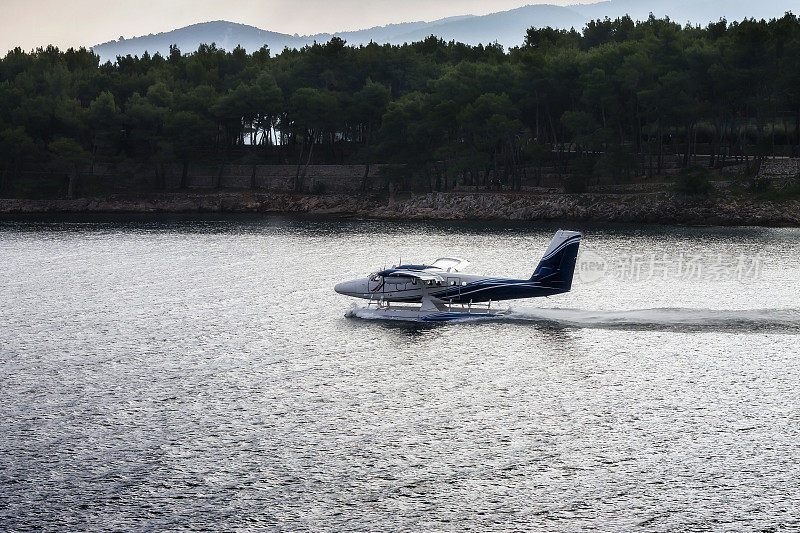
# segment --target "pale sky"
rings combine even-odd
[[[277,32],[307,34],[352,30],[398,22],[439,19],[443,17],[466,14],[480,15],[514,8],[533,3],[561,4],[589,3],[593,0],[551,0],[547,1],[525,0],[375,0],[368,1],[348,0],[342,1],[324,0],[83,0],[0,0],[0,54],[19,45],[25,50],[53,43],[61,48],[96,45],[123,36],[127,38],[167,31],[195,23],[218,20],[238,22]]]

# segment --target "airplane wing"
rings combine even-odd
[[[425,281],[444,281],[443,277],[437,274],[430,272],[402,269],[393,269],[377,273],[378,275],[388,279],[397,278],[413,278]]]

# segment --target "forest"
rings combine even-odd
[[[500,45],[471,46],[432,38],[402,46],[370,44],[353,48],[339,38],[297,50],[224,51],[211,44],[187,54],[173,46],[168,56],[121,57],[101,65],[98,56],[85,49],[40,48],[33,51],[11,50],[0,62],[0,194],[12,195],[55,176],[69,181],[63,193],[71,197],[82,173],[100,163],[124,173],[151,177],[141,187],[158,191],[168,187],[164,170],[169,166],[182,168],[181,189],[192,165],[218,166],[232,163],[293,165],[295,190],[303,190],[303,173],[309,164],[382,164],[383,170],[406,180],[419,180],[440,191],[458,184],[514,189],[520,187],[520,170],[567,163],[582,175],[626,182],[651,179],[659,173],[666,153],[688,166],[701,153],[705,165],[719,169],[733,159],[800,154],[800,22],[789,13],[780,19],[713,23],[706,26],[683,26],[664,18],[635,22],[629,18],[592,21],[581,30],[529,29],[522,46],[505,51]]]

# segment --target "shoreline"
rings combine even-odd
[[[179,192],[141,195],[111,195],[107,197],[68,199],[0,199],[0,215],[120,213],[257,213],[327,215],[347,217],[355,216],[384,219],[433,220],[469,220],[550,221],[650,223],[695,226],[711,225],[734,226],[800,227],[800,200],[771,201],[740,197],[685,198],[671,193],[585,194],[488,192],[447,192],[400,196],[387,202],[387,196],[330,194],[324,195],[239,191],[221,191],[212,193]]]

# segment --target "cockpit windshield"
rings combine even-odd
[[[458,258],[440,258],[433,262],[432,266],[443,270],[452,271],[460,271],[470,264],[465,260]]]

